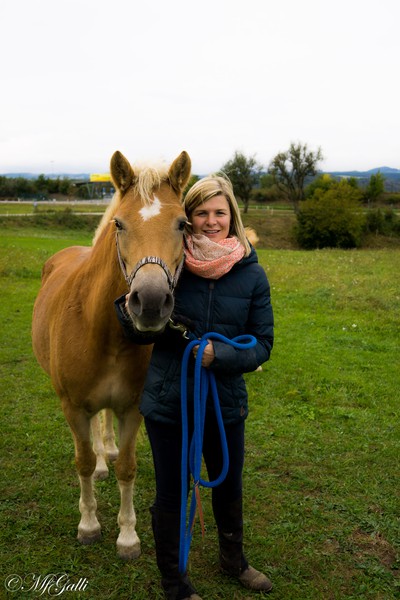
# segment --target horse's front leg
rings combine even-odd
[[[136,443],[138,431],[142,420],[137,405],[130,410],[118,416],[119,422],[119,455],[115,465],[115,469],[121,496],[121,501],[118,522],[120,528],[120,532],[117,541],[117,550],[120,557],[127,560],[131,560],[135,559],[139,556],[141,551],[139,538],[136,532],[136,516],[133,503],[133,493],[136,470]]]
[[[90,433],[91,425],[91,420],[85,411],[72,406],[68,403],[63,402],[63,410],[72,432],[75,446],[75,462],[79,477],[81,493],[79,503],[79,509],[81,514],[81,518],[78,528],[78,540],[84,544],[91,544],[101,539],[101,527],[96,515],[97,503],[95,498],[93,476],[96,465],[96,455],[93,450]]]

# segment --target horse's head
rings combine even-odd
[[[183,255],[183,233],[186,222],[186,216],[181,203],[182,193],[190,177],[191,165],[190,157],[186,152],[182,152],[169,168],[159,169],[152,167],[144,167],[139,170],[134,169],[118,150],[111,158],[111,176],[117,191],[118,201],[112,218],[115,224],[119,260],[129,288],[126,299],[126,309],[136,329],[140,332],[161,332],[170,318],[174,306],[173,291],[182,265]]]

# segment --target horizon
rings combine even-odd
[[[37,176],[44,175],[48,177],[71,176],[98,174],[109,174],[109,169],[91,169],[87,168],[74,169],[69,167],[57,169],[56,170],[52,164],[51,170],[41,170],[32,168],[9,170],[0,172],[0,176],[7,177],[28,175],[33,176]],[[367,173],[371,171],[389,169],[400,173],[400,168],[390,165],[381,165],[364,168],[322,168],[318,169],[318,172],[325,173],[351,173],[356,172],[363,173]],[[192,169],[192,174],[201,177],[203,177],[210,173],[216,172],[221,170],[222,164],[220,167],[205,171],[200,172]],[[268,170],[268,164],[266,168],[264,172]]]

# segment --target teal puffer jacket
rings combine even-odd
[[[204,333],[215,332],[231,339],[239,335],[252,334],[258,342],[253,348],[240,350],[220,341],[213,341],[215,358],[210,367],[215,374],[224,423],[235,423],[246,418],[248,413],[247,393],[243,373],[253,371],[269,358],[273,343],[273,314],[270,298],[270,287],[264,270],[258,262],[256,253],[253,248],[251,254],[240,261],[225,275],[217,280],[210,280],[195,275],[184,268],[175,292],[174,319],[189,327],[191,338],[200,338]],[[165,332],[155,342],[142,397],[140,408],[142,415],[150,419],[167,423],[179,423],[181,418],[180,399],[181,362],[186,342],[179,333],[167,327]],[[192,356],[189,365],[188,391],[189,399],[189,414],[192,400],[194,360]]]

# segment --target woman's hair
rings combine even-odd
[[[224,174],[214,174],[203,178],[194,184],[187,193],[183,201],[183,205],[187,217],[190,221],[193,210],[203,203],[218,195],[223,195],[226,199],[230,207],[231,219],[229,234],[237,237],[245,249],[245,256],[249,255],[251,250],[242,221],[239,207],[233,191],[232,185],[228,177]],[[191,233],[191,228],[189,224],[187,227]]]

